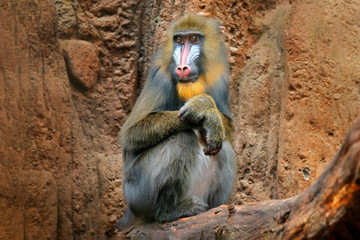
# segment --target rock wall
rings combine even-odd
[[[152,57],[162,41],[169,23],[189,10],[218,19],[225,28],[224,38],[229,49],[228,54],[231,65],[231,103],[236,127],[233,144],[237,154],[238,172],[235,192],[232,202],[237,204],[268,199],[290,197],[302,191],[316,179],[338,149],[347,131],[360,115],[360,6],[356,0],[323,1],[247,0],[214,1],[210,0],[183,1],[95,0],[47,0],[43,1],[25,0],[12,1],[6,0],[0,3],[0,207],[0,239],[104,239],[108,230],[121,215],[125,205],[121,187],[121,148],[116,137],[143,86]]]

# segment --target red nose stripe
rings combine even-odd
[[[189,54],[190,46],[187,42],[185,42],[181,49],[180,58],[180,66],[185,66],[186,64],[187,59]]]
[[[180,56],[180,64],[176,69],[176,74],[181,78],[186,78],[190,73],[190,67],[186,65],[187,59],[189,54],[190,46],[187,42],[185,42],[181,49]]]

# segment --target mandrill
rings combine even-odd
[[[130,115],[122,128],[120,135],[123,148],[123,185],[124,195],[128,206],[123,217],[118,222],[116,226],[120,229],[135,223],[156,221],[161,222],[173,221],[179,218],[195,215],[217,206],[227,203],[232,192],[236,170],[235,161],[235,154],[229,141],[230,135],[233,130],[232,119],[229,107],[229,77],[228,62],[220,28],[217,21],[205,18],[195,14],[188,14],[172,24],[168,32],[165,44],[158,52],[145,85]]]

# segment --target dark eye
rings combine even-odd
[[[182,38],[179,36],[175,38],[176,43],[182,43]]]
[[[194,35],[190,37],[190,41],[193,43],[195,43],[199,42],[199,36]]]

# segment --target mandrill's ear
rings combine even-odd
[[[222,34],[224,33],[225,29],[225,27],[223,26],[219,26],[219,29]]]

